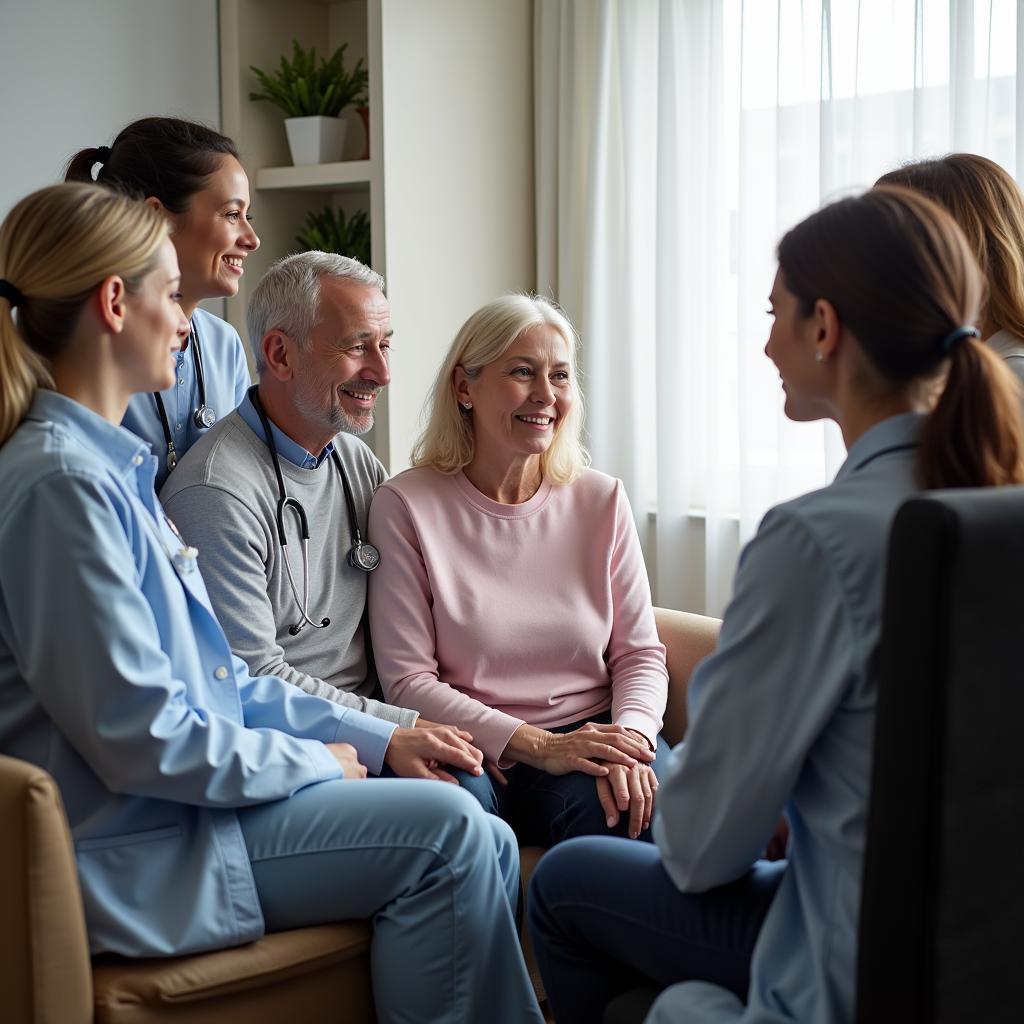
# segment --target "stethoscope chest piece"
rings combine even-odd
[[[368,573],[377,568],[380,563],[381,558],[379,550],[373,545],[367,542],[357,541],[350,550],[348,557],[349,564],[356,568]]]
[[[208,428],[214,425],[217,419],[216,412],[210,407],[202,403],[199,408],[195,410],[193,418],[195,425],[199,428]]]

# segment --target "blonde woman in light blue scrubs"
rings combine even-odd
[[[373,922],[372,972],[378,1020],[395,1022],[542,1021],[520,951],[513,910],[518,888],[518,850],[511,830],[456,786],[435,780],[439,762],[479,773],[481,756],[463,733],[447,728],[407,729],[302,692],[275,676],[252,677],[233,655],[209,602],[195,551],[186,545],[154,496],[155,458],[144,441],[119,425],[132,394],[168,387],[189,324],[180,308],[180,270],[164,217],[143,204],[93,184],[63,184],[22,199],[0,227],[0,752],[35,763],[51,773],[59,786],[72,832],[91,950],[133,956],[173,956],[242,944],[269,932],[357,917]],[[398,778],[367,780],[387,766]]]

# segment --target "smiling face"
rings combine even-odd
[[[824,363],[816,360],[820,329],[819,320],[815,313],[803,315],[798,298],[786,287],[781,267],[776,275],[770,296],[771,312],[773,320],[765,351],[778,370],[785,394],[784,413],[790,419],[796,421],[811,421],[830,416],[830,407],[827,403],[827,381]]]
[[[174,247],[168,238],[160,246],[156,267],[143,278],[139,289],[125,296],[124,325],[117,340],[116,354],[127,389],[131,392],[157,391],[174,385],[176,355],[188,334],[189,324],[179,305],[179,271]]]
[[[321,282],[317,322],[311,334],[308,348],[297,351],[291,391],[291,402],[309,430],[331,436],[341,432],[364,434],[373,426],[373,414],[378,394],[390,381],[389,356],[393,331],[387,299],[378,288],[346,279],[324,278]]]
[[[564,338],[555,327],[545,324],[525,330],[498,359],[482,368],[475,377],[469,377],[461,367],[456,368],[455,384],[458,402],[473,404],[469,412],[474,432],[474,462],[486,461],[498,469],[520,461],[538,459],[551,445],[555,434],[575,399],[569,348]]]
[[[186,306],[193,306],[202,299],[235,295],[238,290],[245,258],[259,247],[259,240],[247,218],[249,209],[249,183],[244,171],[234,156],[226,155],[220,158],[217,168],[200,191],[192,195],[186,212],[171,215],[172,236],[182,274],[181,288]]]

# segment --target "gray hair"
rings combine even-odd
[[[268,331],[279,330],[291,337],[301,349],[308,349],[311,333],[316,324],[319,307],[322,278],[347,279],[384,291],[384,279],[372,269],[355,259],[337,254],[312,250],[285,257],[272,264],[249,298],[246,315],[249,338],[253,351],[257,374],[262,375],[266,368],[262,350],[262,340]]]

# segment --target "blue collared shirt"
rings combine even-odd
[[[394,725],[305,693],[274,676],[249,677],[245,664],[234,656],[213,611],[196,560],[168,523],[153,490],[154,458],[139,439],[58,393],[39,391],[28,417],[0,451],[0,752],[36,763],[51,773],[58,783],[70,822],[92,950],[132,955],[167,955],[223,947],[259,937],[264,923],[235,809],[289,796],[301,788],[342,774],[324,743],[350,742],[370,771],[379,772]]]
[[[314,456],[282,431],[268,416],[271,433],[279,456],[297,467],[308,470],[318,469],[334,450],[334,445],[331,441],[318,456]],[[264,444],[268,444],[265,430],[259,416],[247,393],[237,408],[238,413],[253,432]]]
[[[195,309],[191,321],[200,338],[207,405],[221,419],[236,408],[242,400],[250,383],[249,371],[244,348],[238,334],[229,324],[205,310]],[[189,346],[177,355],[175,384],[160,393],[178,460],[208,429],[195,425],[194,414],[200,404],[193,346]],[[153,454],[157,456],[156,489],[158,493],[169,472],[166,465],[167,443],[153,393],[134,394],[121,424],[148,443]]]
[[[659,791],[655,836],[666,870],[683,891],[699,892],[736,880],[755,862],[785,809],[791,832],[788,867],[755,946],[747,1006],[725,990],[704,982],[686,982],[664,992],[647,1021],[653,1024],[685,1019],[717,1024],[728,1021],[819,1024],[853,1021],[857,929],[876,702],[874,656],[879,642],[888,539],[895,511],[917,491],[917,442],[923,418],[908,413],[876,424],[856,441],[832,485],[770,510],[742,556],[717,649],[695,672],[688,694],[689,728],[686,741],[674,751]]]

